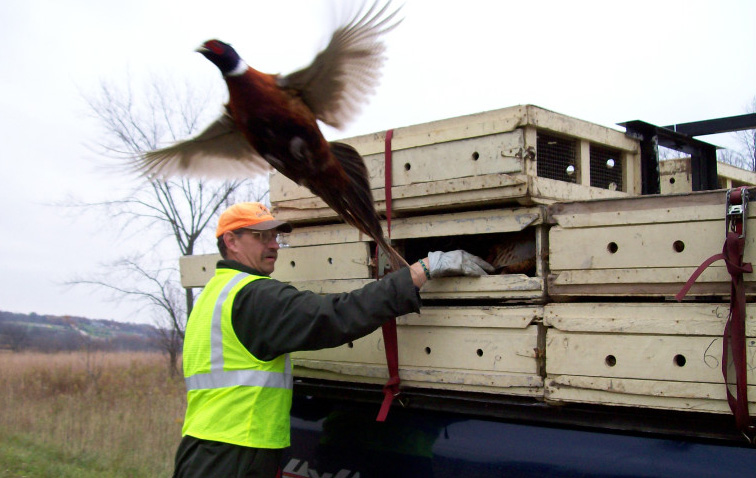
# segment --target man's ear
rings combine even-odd
[[[237,242],[239,238],[233,232],[228,231],[223,234],[223,239],[226,246],[227,251],[232,251],[234,252],[238,250]]]

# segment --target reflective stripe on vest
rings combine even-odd
[[[187,391],[195,390],[224,388],[236,386],[258,386],[263,387],[293,389],[293,380],[291,364],[289,354],[285,354],[285,372],[276,372],[260,370],[240,370],[224,371],[222,320],[222,308],[231,290],[241,281],[251,275],[240,271],[226,284],[220,293],[213,310],[210,341],[211,355],[210,372],[193,375],[185,378]]]
[[[287,353],[286,358],[286,368],[285,373],[256,370],[215,371],[205,374],[196,374],[185,379],[187,390],[212,389],[223,388],[235,386],[256,386],[272,388],[279,388],[292,389],[293,382],[290,359]]]

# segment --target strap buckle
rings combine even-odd
[[[748,195],[747,187],[738,188],[741,193],[732,198],[733,189],[728,190],[726,196],[726,233],[733,232],[739,233],[739,239],[745,238],[746,234]]]

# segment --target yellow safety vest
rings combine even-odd
[[[285,354],[270,361],[259,360],[240,342],[233,329],[231,315],[234,299],[239,290],[254,280],[267,278],[233,270],[220,268],[199,297],[187,323],[183,353],[183,366],[187,392],[187,409],[182,434],[197,438],[256,448],[282,448],[290,446],[290,413],[292,398],[292,370],[289,355]]]

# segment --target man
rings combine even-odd
[[[184,373],[187,386],[187,407],[181,442],[177,451],[174,477],[276,477],[283,449],[289,446],[289,424],[292,395],[292,378],[289,352],[301,350],[314,350],[341,345],[369,334],[391,318],[420,311],[419,290],[429,278],[450,275],[484,275],[493,268],[482,260],[463,251],[429,253],[429,257],[349,293],[321,295],[302,290],[268,277],[274,270],[279,247],[277,234],[291,232],[291,225],[275,219],[264,205],[257,203],[239,203],[221,213],[216,235],[222,260],[217,263],[216,272],[199,297],[187,323],[184,346]]]

